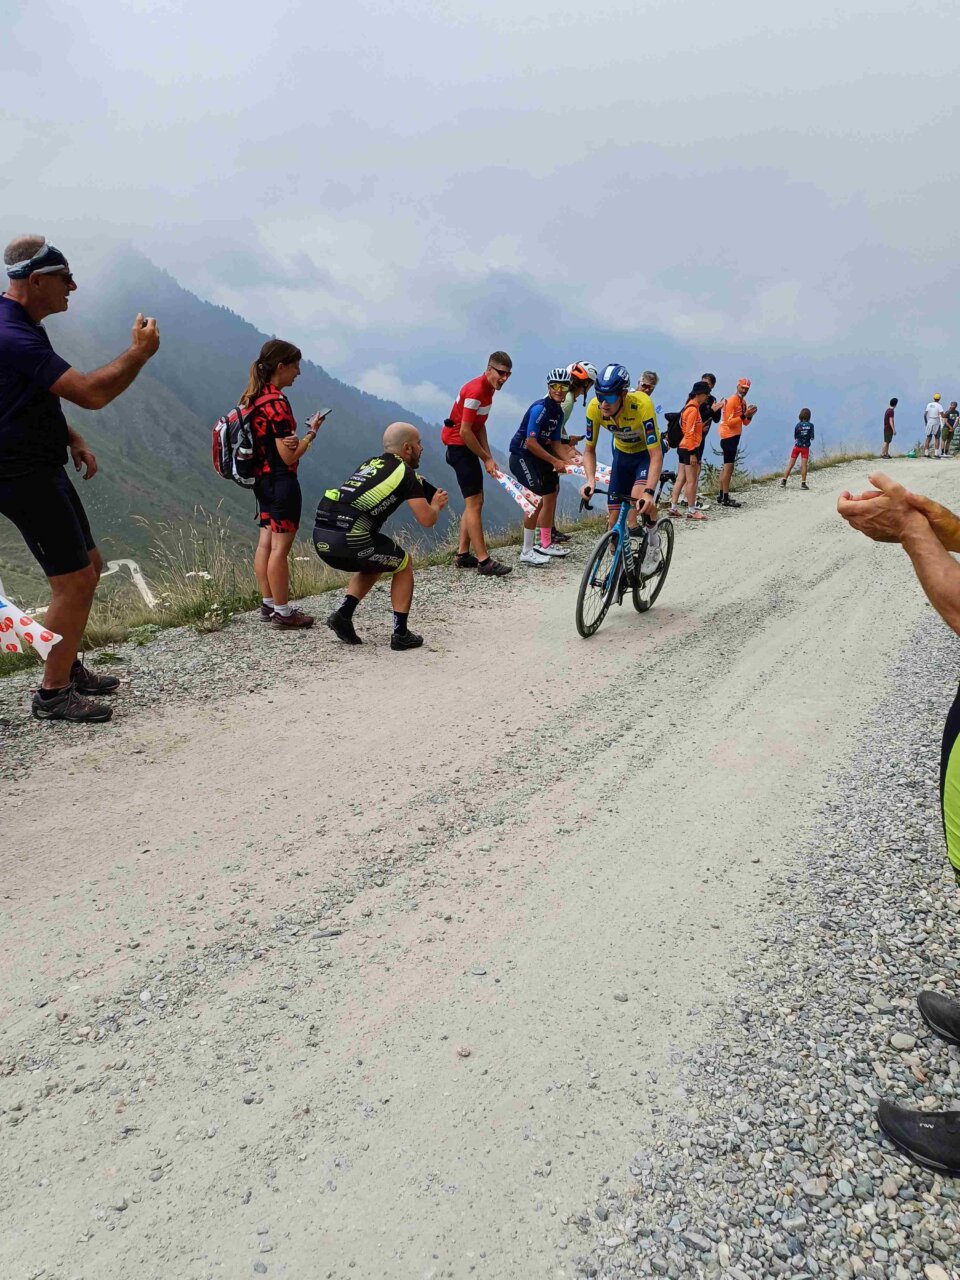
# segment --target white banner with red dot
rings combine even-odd
[[[0,653],[23,653],[25,645],[34,648],[45,661],[53,646],[60,641],[62,637],[27,615],[12,603],[0,595]]]

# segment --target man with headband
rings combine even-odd
[[[119,680],[90,672],[77,657],[102,565],[82,504],[65,468],[69,456],[87,481],[97,472],[96,458],[77,431],[68,425],[60,403],[61,397],[82,408],[96,411],[118,398],[160,346],[156,321],[137,315],[129,348],[112,362],[90,373],[81,373],[56,354],[41,322],[48,316],[68,311],[70,294],[77,288],[65,255],[40,236],[26,235],[13,240],[3,252],[8,286],[0,298],[0,513],[16,525],[50,582],[51,600],[43,624],[62,637],[47,659],[41,688],[33,696],[32,713],[40,719],[98,722],[110,719],[112,709],[91,696],[115,692]]]

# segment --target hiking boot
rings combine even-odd
[[[486,560],[478,564],[477,569],[478,574],[485,576],[492,576],[501,577],[509,575],[512,571],[512,567],[499,562],[488,556]]]
[[[454,558],[454,563],[457,568],[478,568],[479,562],[476,557],[469,552],[465,553],[458,553]]]
[[[542,554],[537,549],[528,549],[521,552],[518,558],[519,563],[529,566],[536,567],[543,566],[550,563],[550,557]]]
[[[731,499],[728,494],[724,501],[724,506],[739,510],[743,505],[741,502]]]
[[[952,1045],[960,1045],[960,1002],[937,992],[923,990],[917,998],[918,1009],[926,1025],[941,1039]]]
[[[259,621],[266,623],[271,622],[276,613],[271,606],[261,604],[258,615]]]
[[[780,483],[780,487],[785,488],[786,488],[787,484],[787,479],[785,478],[781,478]]]
[[[390,646],[392,650],[399,651],[417,648],[423,645],[423,636],[409,631],[402,633],[398,633],[394,632],[391,637]]]
[[[538,553],[542,556],[560,558],[568,556],[569,552],[565,549],[551,544],[545,547],[541,545],[537,549]]]
[[[804,482],[802,482],[800,486],[801,490],[809,490],[809,486]]]
[[[876,1117],[881,1129],[894,1146],[922,1167],[955,1176],[960,1175],[960,1111],[928,1112],[911,1110],[884,1100],[878,1106]]]
[[[290,613],[285,615],[275,611],[272,620],[272,626],[277,630],[298,629],[306,629],[312,627],[315,621],[314,617],[305,613],[298,609],[293,609]]]
[[[71,667],[70,678],[77,693],[83,696],[92,696],[112,694],[119,688],[120,681],[116,676],[108,675],[99,675],[87,669],[80,659],[76,659]]]
[[[79,723],[98,723],[110,720],[112,713],[112,707],[95,701],[78,693],[74,685],[70,684],[53,698],[42,699],[38,690],[33,696],[31,708],[34,717],[43,720],[63,720]]]
[[[555,542],[565,543],[571,541],[571,536],[554,528],[551,531],[552,540]]]
[[[326,620],[326,624],[337,636],[344,643],[352,645],[358,645],[362,643],[361,638],[356,633],[352,619],[348,618],[337,610],[330,614]]]

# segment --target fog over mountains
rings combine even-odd
[[[76,479],[104,557],[132,555],[148,568],[159,522],[190,520],[197,508],[224,513],[240,538],[255,541],[254,496],[217,476],[211,463],[210,430],[216,419],[235,404],[246,384],[249,366],[268,336],[233,312],[200,299],[134,249],[124,248],[104,257],[92,272],[85,268],[67,314],[45,322],[57,351],[78,368],[89,371],[115,357],[128,342],[131,324],[138,311],[158,317],[162,348],[133,384],[118,400],[98,413],[63,404],[69,421],[89,440],[97,455],[100,471],[90,483]],[[323,489],[344,479],[360,461],[380,451],[384,426],[400,418],[419,426],[425,445],[421,473],[451,492],[451,507],[459,513],[461,501],[445,459],[438,424],[429,424],[404,407],[358,390],[331,376],[304,351],[301,375],[288,394],[299,422],[321,406],[334,409],[316,442],[299,467],[305,496],[302,535],[309,538],[314,508]],[[0,519],[0,578],[11,592],[43,595],[43,578],[14,527]],[[519,508],[497,485],[487,484],[487,509],[491,526],[519,522]],[[433,536],[446,537],[454,517],[443,516]],[[416,527],[418,539],[429,539],[431,532]],[[296,332],[278,334],[296,343]],[[461,381],[477,371],[467,368]]]

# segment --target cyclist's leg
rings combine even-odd
[[[956,697],[947,718],[942,741],[940,779],[941,807],[948,858],[960,884],[960,689]]]

